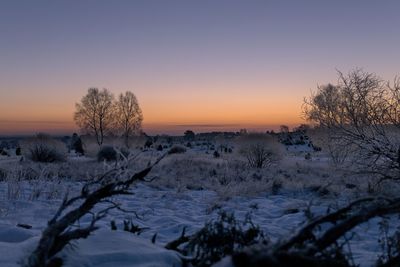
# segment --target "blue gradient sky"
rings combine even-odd
[[[36,131],[67,132],[74,129],[72,118],[75,104],[86,92],[89,87],[106,87],[116,94],[128,90],[133,91],[138,98],[144,114],[145,130],[152,132],[173,132],[185,125],[208,125],[216,125],[219,131],[222,125],[266,129],[274,125],[301,123],[301,101],[319,84],[336,81],[336,68],[346,72],[357,66],[378,74],[388,80],[399,74],[400,50],[400,1],[163,1],[1,1],[0,3],[0,134],[38,132]]]

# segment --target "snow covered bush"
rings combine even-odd
[[[64,144],[60,141],[56,140],[52,138],[48,135],[40,133],[33,137],[28,139],[22,142],[22,150],[24,155],[31,160],[35,162],[58,162],[66,160],[66,148]]]
[[[393,83],[385,81],[375,74],[356,69],[346,75],[338,71],[338,81],[336,85],[328,84],[317,88],[317,92],[311,95],[305,102],[303,109],[306,119],[324,129],[330,134],[330,139],[336,142],[338,151],[345,151],[350,147],[356,147],[352,152],[351,164],[361,172],[370,174],[380,177],[380,181],[385,180],[400,180],[400,174],[400,77],[395,78]]]
[[[277,161],[281,158],[282,154],[282,145],[277,142],[272,136],[264,134],[256,133],[252,133],[245,135],[241,136],[238,140],[239,146],[240,147],[239,152],[247,161],[250,167],[257,168],[269,167],[273,163]]]

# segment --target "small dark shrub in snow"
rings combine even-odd
[[[281,190],[283,186],[281,181],[275,180],[274,179],[271,190],[273,195],[274,195],[278,194],[280,190]]]
[[[213,155],[215,158],[219,158],[220,157],[220,153],[218,151],[214,151]]]
[[[247,160],[250,167],[255,168],[261,168],[268,167],[272,164],[280,159],[282,154],[282,146],[275,140],[270,136],[262,134],[255,133],[251,133],[241,137],[239,140],[240,144],[240,154]]]
[[[21,150],[21,148],[19,147],[17,147],[15,152],[16,154],[16,156],[21,156],[22,155]]]
[[[98,162],[99,161],[114,161],[118,159],[121,159],[128,158],[130,154],[130,152],[129,150],[125,148],[121,148],[117,149],[111,146],[103,146],[99,151],[97,155]]]
[[[104,146],[98,151],[97,156],[97,160],[100,161],[113,161],[117,160],[117,151],[113,148],[115,147],[109,146]]]
[[[185,145],[189,148],[192,148],[192,146],[191,142],[189,142]]]
[[[239,251],[248,246],[258,243],[265,243],[266,241],[262,232],[258,226],[254,225],[249,216],[247,218],[243,223],[239,223],[233,214],[222,211],[216,221],[206,223],[205,226],[192,236],[184,249],[184,253],[195,256],[193,262],[194,266],[209,266],[226,256]]]
[[[116,224],[114,220],[113,220],[110,222],[111,230],[117,230],[117,228]]]
[[[145,148],[149,148],[153,145],[153,141],[150,139],[146,140],[146,141],[144,145]]]
[[[311,160],[311,154],[310,153],[306,153],[305,156],[306,161],[307,160]]]
[[[195,133],[193,131],[189,130],[185,131],[184,135],[184,139],[190,141],[194,140],[195,138]]]
[[[9,156],[8,152],[6,150],[0,149],[0,155],[5,156]]]
[[[160,144],[159,146],[158,144],[157,151],[162,151],[163,150],[163,146]]]
[[[210,172],[210,176],[212,177],[217,176],[217,171],[214,169],[213,168]]]
[[[1,169],[0,170],[0,181],[3,181],[7,176],[7,172],[5,170]]]
[[[34,137],[25,141],[24,145],[24,149],[26,157],[36,162],[45,162],[49,163],[52,162],[65,161],[65,152],[66,148],[64,144],[61,142],[53,139],[49,136],[45,134],[39,134]]]
[[[322,148],[314,145],[312,145],[314,151],[317,152],[322,151]]]
[[[168,154],[175,154],[184,153],[186,152],[186,148],[182,146],[178,145],[173,146],[169,151]]]
[[[75,150],[75,152],[79,154],[84,155],[84,151],[82,141],[80,137],[79,137],[77,133],[72,134],[71,143],[70,145],[71,149]]]

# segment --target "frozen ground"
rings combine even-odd
[[[157,188],[143,184],[139,184],[133,189],[134,195],[115,198],[124,208],[136,211],[140,218],[136,218],[133,214],[114,211],[107,217],[99,222],[100,228],[96,233],[85,240],[75,242],[73,246],[63,251],[66,266],[180,266],[179,256],[174,252],[163,249],[166,242],[173,240],[179,236],[185,225],[190,233],[203,226],[206,221],[216,217],[218,210],[222,209],[234,212],[239,219],[243,219],[247,213],[251,212],[253,221],[261,226],[267,235],[273,240],[287,237],[304,222],[306,218],[303,211],[310,205],[312,211],[316,214],[324,214],[329,206],[333,207],[346,203],[346,199],[317,199],[313,193],[302,193],[296,194],[283,192],[279,195],[261,194],[256,197],[235,197],[223,202],[214,191],[205,190],[178,192],[174,189]],[[0,266],[17,266],[35,246],[43,228],[59,204],[59,200],[46,199],[45,195],[34,200],[29,199],[31,195],[29,184],[24,185],[19,200],[7,200],[8,185],[3,181],[0,185]],[[366,267],[376,260],[379,249],[376,241],[379,236],[378,219],[356,229],[357,234],[354,238],[352,246],[355,261]],[[129,219],[146,229],[139,235],[122,231],[124,219]],[[111,232],[110,225],[111,219],[116,222],[119,230]],[[33,229],[25,229],[15,226],[19,224],[30,224]],[[79,188],[79,183],[71,183],[64,185]],[[156,244],[151,244],[151,238],[157,233]],[[89,218],[85,218],[79,224],[83,225],[88,222]]]
[[[238,219],[242,221],[249,212],[254,223],[260,226],[271,242],[289,237],[307,221],[306,212],[309,208],[314,215],[323,215],[328,211],[342,206],[357,198],[370,194],[367,177],[358,177],[351,174],[351,170],[333,168],[324,154],[311,152],[311,159],[306,160],[307,147],[297,146],[284,151],[284,155],[279,163],[263,169],[252,169],[235,153],[223,153],[216,159],[209,147],[196,147],[183,154],[173,155],[165,159],[150,173],[149,178],[154,178],[154,182],[137,184],[132,189],[133,195],[117,197],[113,200],[121,204],[124,209],[136,212],[137,215],[114,210],[105,218],[98,222],[100,229],[87,239],[78,241],[62,251],[65,266],[76,267],[99,266],[103,267],[120,266],[181,266],[180,254],[164,249],[166,243],[177,238],[186,226],[187,233],[192,233],[204,226],[207,221],[217,218],[220,209],[233,212]],[[92,157],[78,157],[70,155],[67,162],[56,164],[37,164],[25,160],[21,162],[19,157],[0,157],[0,266],[18,266],[36,246],[42,231],[58,207],[62,198],[68,190],[71,194],[79,192],[83,183],[104,172],[114,164],[99,163]],[[381,251],[377,241],[381,233],[379,226],[380,219],[375,219],[356,228],[355,233],[350,244],[355,262],[363,266],[373,265]],[[153,149],[142,153],[129,168],[133,171],[140,170],[162,153]],[[139,236],[122,230],[124,220],[129,220],[144,229]],[[384,190],[397,194],[399,187],[390,186]],[[89,223],[91,218],[87,216],[78,223],[82,226]],[[399,225],[398,220],[392,220],[391,225],[393,230]],[[31,225],[31,229],[17,228],[18,224]],[[111,221],[115,221],[118,231],[111,230]],[[150,241],[157,233],[155,245]]]

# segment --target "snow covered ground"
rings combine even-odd
[[[238,219],[243,219],[247,213],[251,212],[253,221],[261,226],[267,235],[273,240],[290,236],[306,219],[303,211],[310,205],[313,213],[318,214],[325,214],[329,205],[334,206],[346,203],[344,199],[340,200],[324,199],[315,200],[315,196],[311,193],[291,194],[284,192],[278,195],[262,194],[256,197],[235,197],[226,201],[221,201],[215,192],[205,190],[178,192],[173,189],[157,188],[144,184],[137,184],[133,190],[134,195],[118,197],[114,200],[123,203],[123,208],[136,211],[140,218],[132,214],[115,211],[111,212],[109,216],[99,222],[100,229],[87,239],[76,242],[62,253],[66,266],[180,266],[180,259],[177,253],[162,248],[166,243],[177,238],[185,226],[190,234],[203,226],[206,221],[216,218],[218,210],[222,209],[234,212]],[[27,199],[23,195],[17,200],[7,200],[7,184],[3,182],[0,185],[1,192],[0,221],[0,266],[17,266],[35,246],[46,223],[58,206],[60,199],[47,199],[41,198],[34,200]],[[358,228],[352,246],[355,261],[366,267],[376,260],[379,249],[376,241],[379,236],[378,219]],[[136,224],[146,229],[139,236],[122,230],[124,219],[131,219]],[[113,232],[110,228],[111,219],[115,221],[119,230]],[[15,226],[18,224],[26,224],[31,225],[33,229],[25,229]],[[91,220],[88,216],[79,223],[85,225]],[[151,244],[151,238],[157,233],[156,244]],[[312,198],[314,203],[309,203]]]
[[[132,189],[133,195],[115,197],[113,201],[120,203],[124,209],[135,212],[124,212],[113,210],[105,218],[98,222],[99,229],[87,239],[77,241],[60,252],[65,266],[76,267],[100,266],[104,267],[119,266],[181,266],[180,255],[176,252],[164,249],[165,244],[179,237],[184,227],[189,234],[201,229],[205,223],[218,217],[218,213],[222,210],[233,212],[238,220],[243,220],[250,212],[253,223],[258,224],[272,242],[289,237],[307,221],[306,210],[317,216],[342,206],[357,198],[364,196],[369,189],[367,177],[355,177],[345,170],[332,167],[324,154],[313,152],[311,158],[305,160],[303,149],[291,147],[278,164],[268,168],[257,170],[249,168],[235,153],[221,153],[221,157],[215,158],[210,151],[196,148],[190,149],[184,154],[172,155],[167,158],[150,173],[150,178],[154,178],[154,182],[136,184]],[[47,222],[55,212],[67,190],[71,195],[78,193],[86,180],[107,170],[112,164],[97,163],[93,158],[70,156],[67,162],[56,164],[38,164],[27,161],[19,162],[19,157],[0,157],[0,200],[0,266],[18,266],[34,249]],[[355,234],[350,242],[354,261],[362,266],[373,265],[381,252],[378,241],[381,234],[379,226],[381,219],[375,219],[355,228]],[[152,150],[143,153],[130,168],[140,170],[163,152]],[[130,220],[144,230],[139,235],[123,231],[124,220]],[[87,225],[92,217],[86,216],[78,224],[82,226]],[[391,228],[395,229],[399,224],[398,220],[391,220]],[[398,187],[389,187],[387,192],[398,192]],[[111,230],[111,221],[115,222],[118,230]],[[18,224],[31,225],[30,229],[20,228]],[[150,240],[156,235],[155,244]]]

